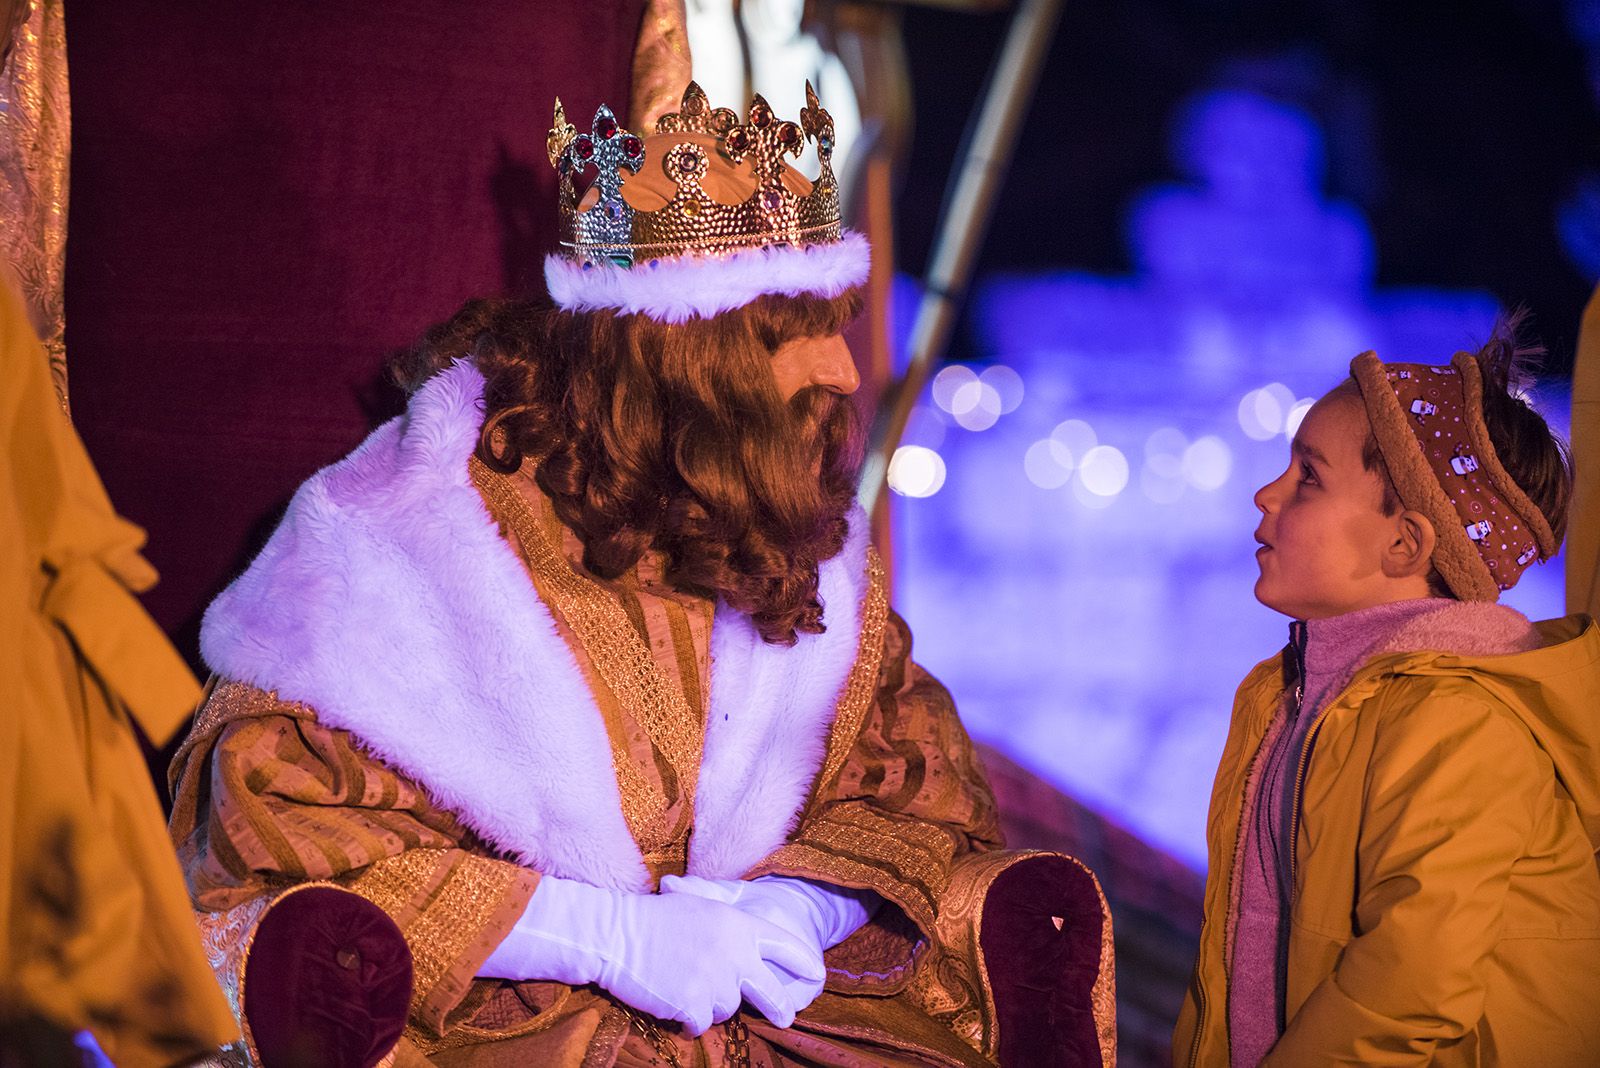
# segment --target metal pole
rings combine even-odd
[[[887,389],[874,426],[858,492],[860,502],[870,515],[885,485],[888,464],[903,434],[910,411],[946,346],[991,215],[995,197],[1014,152],[1022,118],[1031,99],[1060,15],[1060,0],[1022,0],[1012,19],[967,148],[937,241],[909,343],[911,358],[906,372]]]

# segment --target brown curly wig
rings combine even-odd
[[[831,299],[770,296],[712,319],[665,325],[640,315],[565,312],[544,301],[474,299],[391,362],[391,377],[408,392],[459,357],[470,355],[485,378],[485,418],[477,454],[492,468],[509,474],[532,462],[536,481],[561,519],[584,542],[584,567],[602,578],[614,578],[631,568],[648,549],[664,554],[667,580],[677,587],[720,598],[748,615],[769,643],[793,644],[797,632],[821,633],[824,608],[818,598],[818,564],[841,550],[860,459],[860,435],[849,399],[813,386],[784,402],[770,368],[771,355],[789,339],[837,334],[861,309],[859,291]]]

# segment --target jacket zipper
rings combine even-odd
[[[1195,1032],[1194,1041],[1189,1041],[1189,1068],[1194,1068],[1200,1060],[1200,1036],[1205,1033],[1205,985],[1200,978],[1199,969],[1195,969]]]
[[[1357,684],[1365,681],[1369,674],[1364,668],[1345,683],[1343,690],[1330,698],[1310,728],[1302,748],[1298,764],[1291,812],[1289,870],[1291,890],[1291,909],[1297,896],[1296,875],[1298,848],[1298,829],[1302,815],[1302,796],[1309,765],[1309,760],[1322,725],[1341,700],[1355,689]]]
[[[1345,697],[1354,691],[1358,684],[1364,684],[1371,675],[1370,663],[1346,682],[1342,691],[1330,698],[1310,728],[1299,759],[1291,812],[1291,842],[1289,872],[1291,884],[1291,907],[1296,894],[1295,879],[1298,846],[1298,830],[1302,809],[1302,794],[1315,741],[1323,723]]]
[[[1196,1068],[1201,1038],[1204,1032],[1207,1006],[1205,984],[1201,981],[1197,966],[1196,973],[1197,1023],[1194,1036],[1191,1042],[1191,1055],[1189,1061],[1189,1068]]]
[[[1295,702],[1297,714],[1304,694],[1304,649],[1306,637],[1305,624],[1297,620],[1291,623],[1291,648],[1294,654],[1297,673],[1295,687]],[[1199,980],[1199,969],[1197,960],[1195,989],[1197,1008],[1196,1023],[1189,1061],[1189,1068],[1196,1068],[1207,1012],[1206,984]],[[1244,834],[1243,819],[1249,798],[1241,796],[1237,833]],[[1230,867],[1227,900],[1231,901],[1234,881],[1237,877],[1237,871]],[[1262,759],[1263,755],[1259,748],[1246,770],[1245,781],[1249,781],[1251,771],[1255,762]],[[1224,923],[1223,937],[1225,942],[1230,933]],[[1297,782],[1295,801],[1298,806],[1299,786]],[[1291,880],[1293,869],[1293,850],[1291,846]],[[1302,772],[1304,763],[1304,753],[1302,759]]]
[[[1331,705],[1319,715],[1309,731],[1300,756],[1291,812],[1289,871],[1291,891],[1291,907],[1294,902],[1297,892],[1295,880],[1298,845],[1298,830],[1301,814],[1302,793],[1310,757],[1316,737],[1324,720],[1331,709]]]
[[[1326,706],[1309,728],[1298,759],[1291,814],[1289,868],[1291,895],[1291,905],[1294,897],[1296,857],[1302,793],[1310,755],[1315,739],[1328,708]],[[1296,620],[1291,625],[1291,644],[1296,656],[1295,713],[1296,719],[1303,712],[1305,668],[1305,649],[1307,638],[1307,625],[1302,621]]]

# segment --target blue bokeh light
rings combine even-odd
[[[1352,356],[1374,348],[1385,358],[1441,362],[1487,336],[1499,307],[1486,292],[1374,288],[1375,247],[1366,220],[1352,204],[1322,198],[1323,135],[1305,112],[1246,92],[1202,94],[1184,107],[1173,151],[1186,181],[1145,191],[1133,203],[1126,229],[1136,274],[1114,277],[1074,271],[984,277],[974,292],[973,316],[982,358],[969,366],[977,380],[989,366],[1006,366],[1020,381],[1020,402],[974,430],[929,394],[913,414],[905,443],[937,452],[945,464],[939,491],[919,499],[895,496],[897,598],[915,631],[918,658],[951,686],[971,733],[1197,867],[1204,863],[1204,815],[1235,687],[1252,664],[1282,646],[1288,621],[1254,602],[1254,491],[1286,465],[1293,417],[1345,376]],[[1507,601],[1537,617],[1561,614],[1561,568],[1554,563],[1531,571]],[[917,293],[904,279],[895,293],[900,338]],[[1564,430],[1566,402],[1558,391],[1540,406]]]

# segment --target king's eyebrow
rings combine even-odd
[[[1292,450],[1319,465],[1325,467],[1331,466],[1326,457],[1320,450],[1296,438],[1292,444]]]

